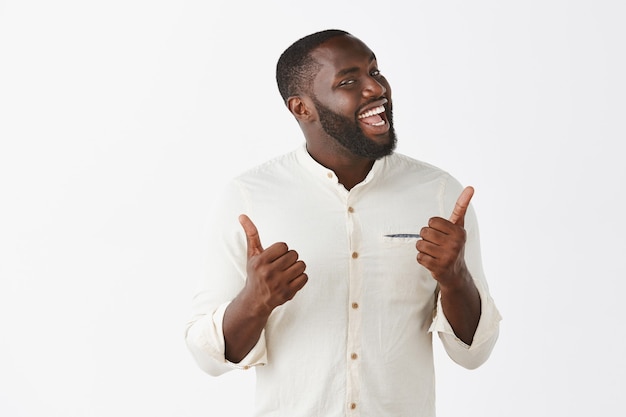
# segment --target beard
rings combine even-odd
[[[375,160],[391,154],[395,149],[397,140],[393,126],[391,108],[386,109],[387,121],[389,124],[389,138],[388,142],[381,144],[374,141],[366,136],[356,121],[336,113],[321,103],[314,96],[312,98],[318,113],[321,126],[325,132],[346,149],[355,155]]]

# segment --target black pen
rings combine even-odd
[[[385,237],[398,238],[420,238],[422,237],[418,234],[403,233],[399,234],[390,234],[384,235]]]

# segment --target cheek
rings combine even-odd
[[[317,97],[323,104],[334,110],[337,110],[346,106],[353,102],[354,102],[356,94],[348,89],[336,89],[336,90],[328,92],[324,94]]]
[[[351,120],[354,120],[361,105],[363,104],[359,98],[355,95],[344,94],[336,96],[333,106],[333,110],[339,114]]]

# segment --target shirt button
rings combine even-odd
[[[328,172],[327,175],[328,178],[331,179],[333,178],[333,174],[332,172]]]
[[[356,409],[357,405],[356,403],[352,403],[351,402],[350,407],[352,410]]]
[[[359,356],[355,353],[353,353],[352,352],[351,357],[352,360],[356,360],[358,357]]]
[[[352,207],[348,207],[348,211],[349,213],[353,213],[354,212],[354,208]]]
[[[359,257],[357,256],[359,256],[357,252],[353,252],[352,254],[352,258],[355,259]]]
[[[359,308],[359,304],[355,302],[352,303],[352,307],[353,309],[357,309]]]

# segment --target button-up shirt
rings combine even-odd
[[[435,392],[432,334],[437,333],[452,360],[469,369],[480,366],[490,355],[498,335],[500,316],[489,292],[483,271],[475,212],[471,205],[464,220],[467,237],[465,252],[466,263],[478,289],[481,300],[481,317],[471,347],[456,337],[442,310],[437,284],[430,273],[416,261],[416,235],[432,216],[448,218],[463,188],[457,180],[441,169],[398,153],[377,160],[365,180],[348,191],[339,182],[334,172],[317,163],[302,147],[248,171],[228,183],[214,213],[206,274],[193,301],[191,318],[186,329],[186,344],[201,369],[215,376],[234,369],[255,369],[257,381],[255,417],[328,417],[435,416]],[[284,241],[305,262],[308,282],[293,298],[272,312],[257,344],[241,362],[234,364],[226,361],[222,322],[225,309],[242,288],[246,279],[246,238],[238,219],[239,214],[247,214],[257,227],[263,246]]]

